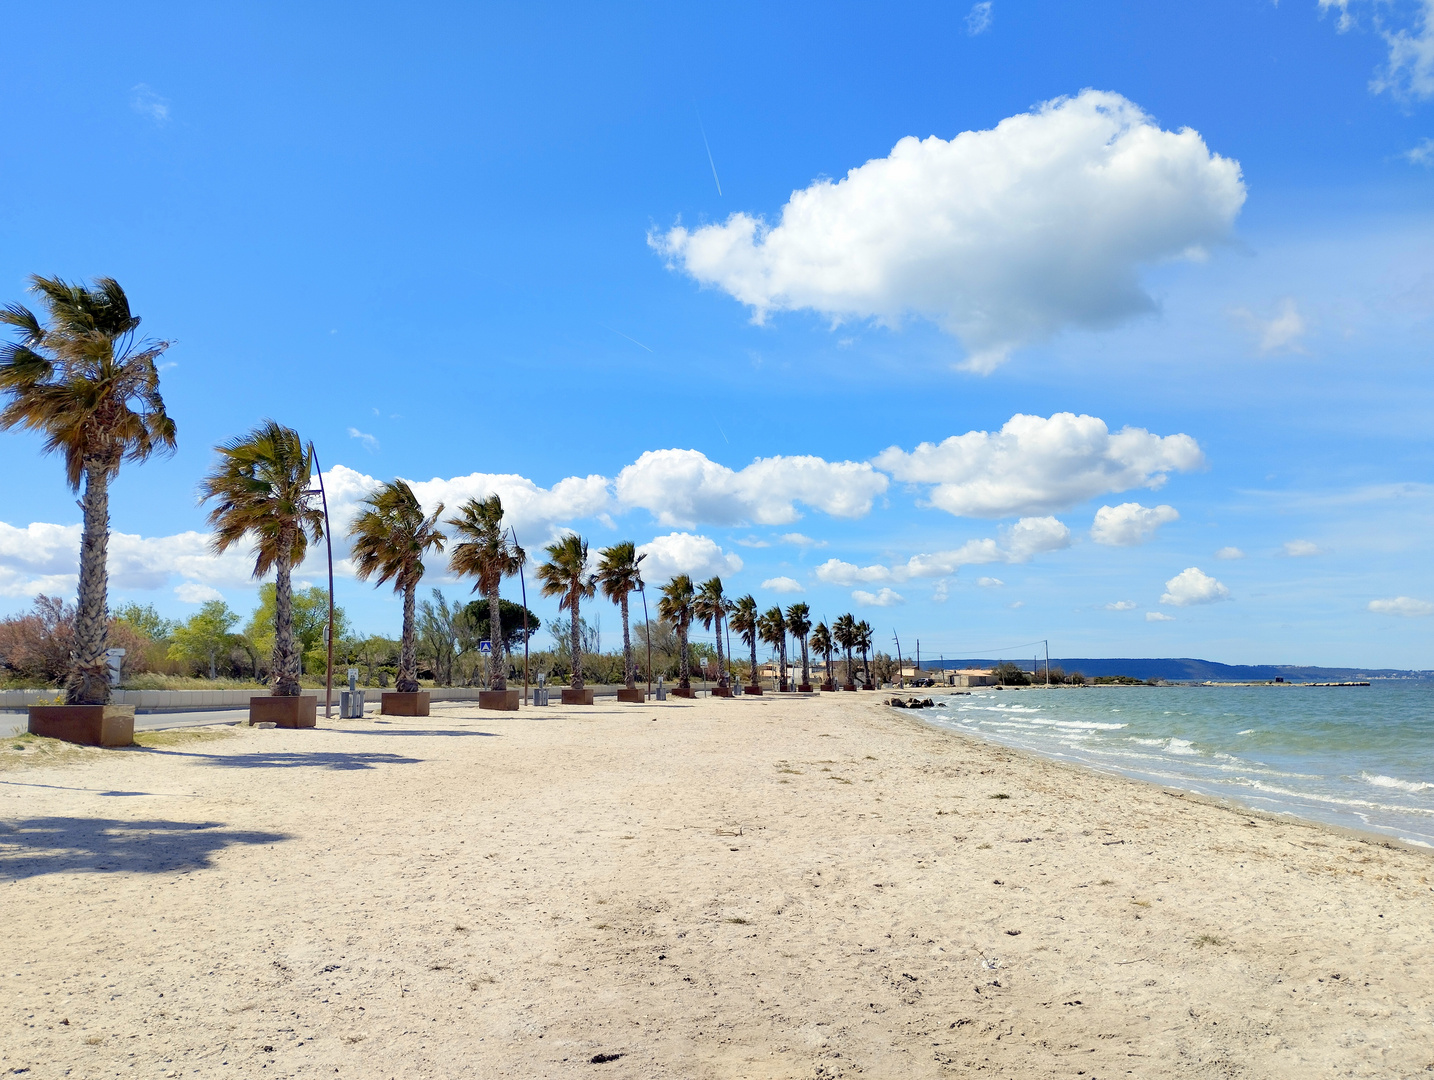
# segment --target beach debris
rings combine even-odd
[[[909,697],[904,700],[899,697],[893,697],[887,700],[886,704],[892,707],[898,708],[917,709],[934,707],[936,703],[930,698],[919,699],[914,697]]]
[[[1009,936],[1019,936],[1022,932],[1018,929],[1008,929],[1004,932]]]
[[[606,1054],[600,1053],[595,1055],[590,1059],[590,1063],[595,1064],[600,1064],[612,1062],[618,1060],[624,1056],[622,1053]]]
[[[981,965],[982,970],[990,971],[999,969],[1002,965],[1002,961],[998,958],[982,958]]]

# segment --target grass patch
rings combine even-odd
[[[1207,945],[1219,946],[1225,944],[1219,937],[1209,934],[1202,934],[1194,939],[1194,946],[1201,949]]]
[[[803,775],[802,771],[791,768],[782,768],[777,771],[782,774],[799,775]]]
[[[749,925],[749,920],[743,917],[738,916],[726,918],[724,921],[729,924],[740,925]]]
[[[5,740],[0,746],[0,771],[20,768],[67,764],[96,756],[103,752],[98,748],[81,746],[60,740],[40,737],[26,733]]]
[[[989,843],[983,843],[978,846],[978,850],[986,850],[991,849],[992,845]]]
[[[1147,908],[1151,907],[1151,902],[1147,900],[1131,899],[1131,905]]]
[[[995,800],[1007,800],[1011,797],[1005,793],[995,793],[997,794],[990,795],[989,798]]]
[[[177,729],[162,731],[137,732],[134,740],[136,745],[149,748],[167,747],[234,738],[238,733],[236,728],[232,726],[189,729]]]
[[[1113,879],[1104,878],[1097,882],[1097,886],[1106,886],[1113,885],[1114,883]]]

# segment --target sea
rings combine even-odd
[[[1066,688],[973,689],[969,694],[929,694],[938,707],[918,714],[930,723],[1089,768],[1144,779],[1168,787],[1236,801],[1255,809],[1371,832],[1434,849],[1434,681],[1388,680],[1365,686],[1325,687],[1295,685],[1147,686]]]

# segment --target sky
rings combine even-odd
[[[628,538],[643,548],[650,587],[679,572],[722,577],[729,593],[868,619],[880,647],[934,656],[1029,656],[1046,639],[1052,656],[1192,656],[1219,661],[1434,668],[1434,480],[1430,480],[1434,284],[1434,0],[1211,0],[1202,4],[990,2],[968,4],[248,5],[33,5],[10,12],[0,194],[0,302],[31,303],[30,274],[118,278],[149,335],[171,342],[160,378],[180,443],[173,457],[124,466],[111,491],[111,606],[136,600],[183,619],[217,596],[246,614],[257,598],[246,551],[210,554],[197,487],[219,444],[272,416],[315,442],[333,513],[338,600],[360,631],[397,636],[401,614],[392,592],[353,579],[344,531],[367,491],[401,476],[431,508],[497,492],[529,552],[574,529],[596,548]],[[74,494],[31,432],[0,432],[0,616],[26,610],[36,594],[74,595],[80,518]],[[434,557],[424,587],[468,594]],[[606,646],[620,640],[617,609],[597,602]],[[298,577],[324,581],[321,546]],[[557,615],[529,580],[530,607]]]

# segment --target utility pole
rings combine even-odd
[[[899,636],[893,630],[893,637],[898,655],[898,689],[904,689],[904,685],[903,664],[899,642]]]
[[[1050,681],[1049,656],[1049,646],[1048,639],[1043,639],[1043,642],[1045,650],[1046,672],[1046,687],[1049,688],[1051,684]]]
[[[524,637],[524,687],[523,704],[528,705],[529,685],[529,647],[528,610],[526,606],[526,589],[524,571],[526,560],[526,552],[519,566],[519,574],[522,593]],[[516,533],[514,528],[510,525],[510,533],[513,539],[514,547],[521,549],[516,538]],[[490,626],[490,640],[492,635]]]
[[[921,671],[920,650],[919,637],[916,641],[916,662],[915,666],[916,676],[919,680]]]

